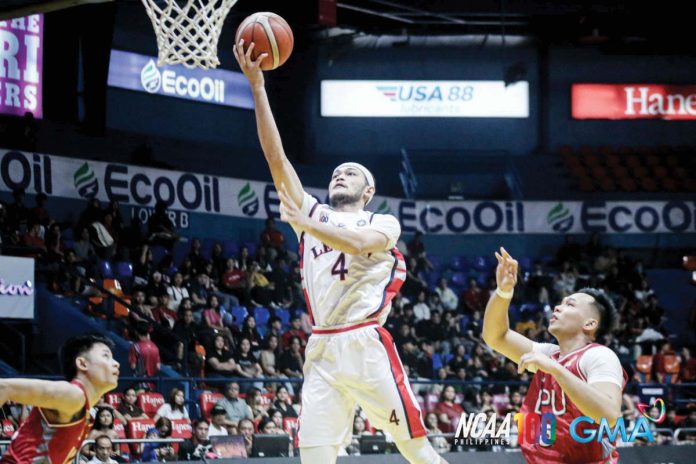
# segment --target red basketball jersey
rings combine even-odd
[[[78,386],[83,392],[85,400],[81,418],[68,424],[52,424],[48,422],[40,408],[36,407],[32,409],[27,419],[20,428],[16,437],[5,454],[0,460],[0,464],[37,464],[41,463],[56,464],[67,464],[71,463],[82,443],[91,429],[89,418],[90,405],[84,387],[81,382],[74,380],[72,384]]]
[[[551,445],[546,445],[542,443],[526,443],[520,438],[522,452],[527,462],[534,464],[595,464],[614,463],[618,462],[618,454],[615,444],[605,440],[598,442],[594,440],[588,443],[579,443],[572,438],[570,432],[570,425],[574,419],[584,415],[576,405],[567,397],[554,377],[541,371],[537,371],[534,376],[524,402],[521,412],[527,414],[535,413],[541,416],[546,413],[553,413],[556,418],[556,441]],[[593,343],[561,357],[559,351],[550,356],[559,362],[577,377],[586,380],[579,367],[580,358],[590,349],[600,345]],[[581,430],[597,429],[599,425],[593,424],[581,423],[577,428],[579,435],[586,436]],[[623,370],[624,388],[628,377]]]

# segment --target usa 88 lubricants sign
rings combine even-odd
[[[43,20],[43,15],[38,14],[25,17],[0,21],[0,113],[21,116],[30,111],[37,118],[42,118],[42,96],[41,92]]]
[[[186,213],[208,213],[234,217],[264,219],[268,217],[279,218],[279,199],[272,183],[230,178],[206,174],[156,169],[117,163],[111,163],[0,149],[0,191],[24,190],[30,193],[43,192],[50,196],[73,199],[96,198],[103,201],[115,201],[140,208],[151,208],[160,200],[171,210]],[[431,234],[528,234],[599,233],[666,233],[679,234],[696,232],[696,201],[690,200],[623,202],[593,201],[417,201],[377,196],[369,206],[376,213],[393,215],[399,220],[403,233],[412,233],[418,230]],[[327,201],[326,189],[305,186],[306,190],[323,202]]]

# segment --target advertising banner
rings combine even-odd
[[[279,216],[279,199],[272,183],[169,170],[6,150],[0,150],[0,192],[23,188],[27,193],[43,192],[50,196],[74,199],[97,198],[102,201],[116,201],[132,207],[132,214],[146,220],[156,202],[163,201],[171,210],[172,220],[182,228],[188,228],[188,213],[202,213],[260,219]],[[376,196],[370,204],[370,209],[377,213],[394,215],[400,222],[404,232],[411,233],[419,230],[432,234],[547,234],[570,233],[696,233],[696,200],[652,201],[418,201]],[[305,186],[305,190],[323,202],[328,202],[326,189]]]
[[[359,80],[322,80],[321,85],[321,115],[325,117],[461,117],[484,118],[490,117],[509,118],[529,118],[529,89],[528,82],[519,82],[506,86],[504,81],[405,81]]]
[[[34,259],[0,256],[0,319],[6,318],[19,319],[34,319]]]
[[[653,119],[676,120],[691,120],[696,119],[696,85],[640,84],[573,84],[571,89],[572,101],[572,118],[577,119]]]
[[[108,85],[114,87],[212,104],[249,109],[254,109],[253,99],[248,82],[242,73],[218,69],[189,69],[181,65],[174,65],[156,66],[157,58],[124,51],[112,50],[109,68]]]
[[[43,15],[38,14],[9,20],[0,21],[0,113],[19,116],[23,116],[26,112],[31,112],[35,118],[42,118],[42,99]]]

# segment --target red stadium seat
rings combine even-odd
[[[156,425],[152,419],[135,419],[128,422],[126,431],[129,438],[134,439],[144,438],[148,429],[152,428]],[[131,454],[138,457],[140,453],[139,448],[139,444],[131,444]]]
[[[216,402],[224,398],[223,394],[216,392],[205,391],[200,394],[199,403],[201,414],[206,420],[210,420],[212,410]]]
[[[287,417],[283,419],[283,429],[293,440],[293,448],[299,448],[298,440],[298,436],[297,432],[299,425],[298,418]]]
[[[636,365],[636,373],[641,383],[648,383],[652,381],[652,372],[653,360],[652,356],[648,355],[642,355],[638,357]]]
[[[192,426],[190,420],[186,419],[176,419],[171,421],[172,423],[172,429],[171,438],[176,439],[190,439],[192,436]],[[179,449],[179,443],[173,443],[172,446],[175,452],[178,453]]]
[[[114,419],[114,429],[119,439],[125,439],[127,438],[126,434],[125,425],[118,420],[119,419]],[[121,444],[119,447],[122,454],[130,454],[130,449],[128,444]]]
[[[106,403],[110,405],[114,408],[117,409],[121,403],[123,398],[123,394],[119,392],[115,392],[113,393],[109,393],[104,396],[104,399]]]
[[[425,413],[428,413],[433,411],[439,401],[439,398],[437,394],[430,393],[425,395]]]
[[[656,356],[656,363],[655,368],[658,380],[661,383],[674,383],[678,382],[681,365],[679,358],[673,354],[667,354],[665,355]]]
[[[139,407],[143,410],[146,415],[150,417],[154,417],[157,411],[165,402],[163,395],[159,393],[153,392],[149,392],[145,393],[141,393],[138,397],[138,403]]]

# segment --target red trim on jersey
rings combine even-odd
[[[427,435],[422,418],[422,413],[417,405],[414,401],[409,387],[406,382],[407,377],[405,373],[390,333],[382,327],[378,327],[377,330],[379,338],[385,349],[389,359],[392,374],[403,406],[407,424],[411,438],[419,438]]]
[[[385,287],[382,299],[377,310],[368,316],[369,319],[378,317],[384,308],[389,305],[392,300],[399,291],[405,281],[406,270],[405,263],[403,256],[395,246],[390,252],[394,259],[394,264],[391,271],[390,277]],[[397,275],[397,270],[399,274]]]
[[[374,320],[360,323],[339,328],[330,329],[316,328],[312,327],[312,334],[334,334],[339,333],[346,332],[369,326],[379,326],[379,322]]]
[[[308,311],[311,325],[314,325],[314,320],[309,297],[306,288],[304,281],[303,267],[304,255],[304,238],[305,232],[303,231],[300,236],[299,245],[299,260],[300,272],[303,280],[302,285],[303,293]],[[317,202],[310,212],[310,217],[314,210],[314,209],[318,204]]]

